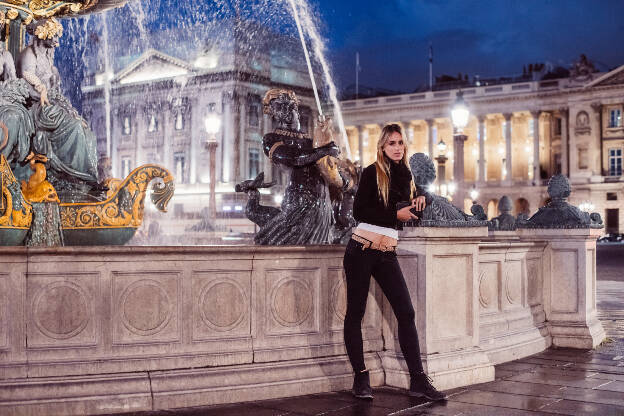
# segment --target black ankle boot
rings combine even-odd
[[[447,396],[443,393],[437,390],[432,384],[432,379],[423,372],[411,377],[409,393],[408,392],[409,396],[416,397],[423,397],[428,399],[434,401],[446,400]]]
[[[356,372],[354,376],[354,381],[352,390],[353,394],[356,398],[371,400],[373,399],[372,390],[370,386],[369,372],[366,370],[362,372]]]

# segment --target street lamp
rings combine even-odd
[[[205,146],[209,153],[209,163],[210,185],[210,191],[209,212],[212,219],[216,219],[216,194],[215,190],[216,184],[216,150],[218,146],[218,143],[216,139],[216,135],[219,131],[221,127],[221,119],[219,115],[215,113],[210,113],[205,119],[205,128],[208,135],[208,139],[205,143]]]
[[[469,109],[463,98],[463,93],[460,89],[456,95],[456,99],[451,109],[451,118],[454,128],[454,160],[453,169],[457,192],[455,198],[460,209],[464,212],[464,201],[466,191],[464,181],[464,144],[468,137],[462,133],[468,123],[470,115]]]

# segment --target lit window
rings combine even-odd
[[[249,166],[249,178],[254,178],[259,174],[260,166],[260,153],[259,149],[249,149],[249,160],[248,158]]]
[[[610,112],[609,123],[609,127],[611,128],[620,127],[622,126],[621,111],[620,109],[612,109]]]
[[[609,176],[622,176],[622,148],[616,149],[609,149]]]
[[[175,130],[183,130],[184,128],[184,117],[181,111],[180,111],[176,114],[175,125]]]
[[[259,125],[259,105],[257,104],[251,104],[249,107],[249,126],[254,127],[258,127]]]
[[[152,133],[153,132],[157,132],[158,130],[158,121],[155,115],[156,114],[151,114],[150,117],[148,127],[148,132]]]
[[[185,183],[185,152],[178,152],[174,154],[174,159],[175,177],[177,183]]]
[[[130,135],[131,133],[131,121],[130,116],[125,116],[123,119],[123,134],[126,135]]]
[[[132,170],[131,159],[128,157],[123,157],[121,163],[122,178],[126,178],[130,173]]]

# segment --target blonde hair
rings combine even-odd
[[[401,127],[397,124],[388,124],[382,128],[380,137],[377,143],[377,155],[375,163],[378,191],[386,208],[388,205],[390,178],[390,166],[384,154],[383,149],[388,140],[393,133],[399,133],[403,139],[403,133]],[[407,146],[404,139],[404,153],[400,163],[402,163],[409,169],[407,153]],[[414,193],[414,184],[412,180],[410,192],[412,196]]]

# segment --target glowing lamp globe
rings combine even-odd
[[[453,125],[458,132],[461,132],[465,128],[468,123],[470,114],[469,110],[463,98],[463,94],[460,90],[457,94],[457,98],[451,110],[451,117]]]
[[[221,126],[221,118],[214,114],[210,114],[205,120],[205,124],[206,132],[210,134],[215,134],[220,130]]]

